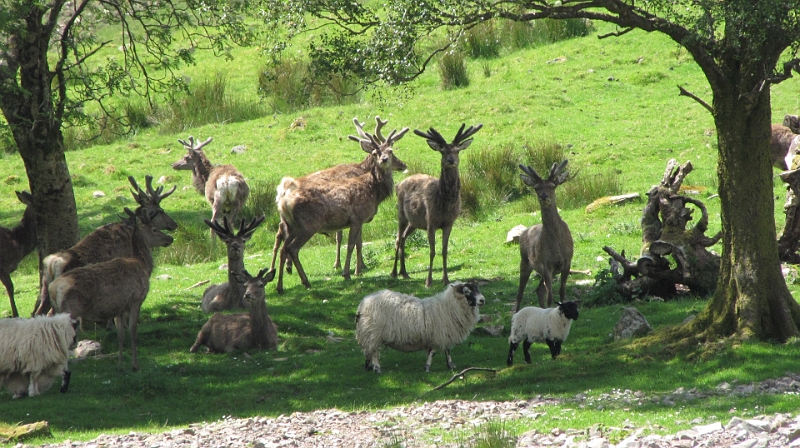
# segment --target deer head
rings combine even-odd
[[[565,182],[569,179],[569,172],[565,169],[569,160],[565,159],[560,163],[554,163],[551,167],[549,175],[547,179],[543,179],[531,166],[519,165],[524,174],[520,174],[521,180],[529,186],[533,187],[537,194],[539,200],[542,207],[549,205],[555,201],[554,191],[557,186]]]
[[[193,170],[198,166],[203,165],[207,159],[203,153],[202,148],[211,142],[214,138],[210,137],[201,143],[196,141],[192,135],[186,140],[178,139],[178,142],[182,144],[187,151],[187,154],[182,158],[172,164],[172,168],[176,170]]]
[[[363,129],[364,123],[360,123],[356,117],[353,121],[356,129],[359,136],[348,135],[349,139],[360,143],[363,141],[371,141],[370,134],[365,132]],[[388,140],[382,135],[381,130],[388,122],[388,120],[383,120],[378,116],[376,116],[376,127],[373,137],[378,143],[383,144]],[[395,171],[404,171],[407,169],[407,165],[401,160],[395,156],[392,151],[392,155],[390,159],[392,165],[391,168]],[[407,128],[398,135],[394,137],[394,141],[398,140],[407,132]],[[392,142],[388,145],[391,146]]]
[[[363,136],[361,137],[349,136],[348,138],[361,144],[361,149],[375,157],[378,164],[382,169],[393,169],[396,162],[393,152],[392,146],[408,132],[409,128],[404,128],[399,132],[393,130],[388,137],[382,140],[382,136],[377,136],[365,132],[357,124],[357,128]],[[381,124],[380,119],[376,116],[376,121]],[[353,120],[358,124],[356,119]]]
[[[241,259],[243,256],[245,243],[251,238],[254,232],[265,219],[264,215],[254,218],[247,224],[243,218],[240,222],[239,228],[236,234],[231,227],[227,216],[223,218],[223,223],[222,227],[219,223],[206,219],[204,221],[219,237],[228,247],[228,254],[229,258],[234,258]]]
[[[236,281],[245,285],[244,299],[246,303],[251,306],[254,304],[264,300],[265,293],[264,289],[267,283],[271,282],[274,278],[276,273],[275,268],[271,269],[263,268],[256,276],[252,276],[246,269],[239,273],[233,274]]]
[[[125,206],[124,210],[130,219],[124,221],[140,230],[144,242],[149,248],[156,247],[166,247],[172,244],[174,238],[154,227],[152,223],[158,212],[151,212],[147,214],[138,215]]]
[[[414,133],[419,136],[425,138],[430,148],[442,154],[442,166],[449,168],[457,168],[459,163],[459,152],[468,148],[473,141],[470,137],[476,133],[482,128],[482,124],[471,126],[465,130],[465,124],[462,124],[452,142],[448,144],[442,135],[437,131],[431,127],[427,133],[420,130],[414,130]]]
[[[140,217],[151,216],[151,225],[158,230],[167,230],[172,231],[176,230],[178,226],[176,222],[170,217],[166,213],[160,206],[160,202],[174,192],[177,186],[162,194],[164,187],[162,186],[157,189],[153,189],[152,184],[153,177],[150,175],[146,175],[146,192],[141,189],[133,176],[129,176],[128,179],[133,188],[132,193],[134,200],[141,206],[135,211]]]

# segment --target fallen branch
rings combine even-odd
[[[467,371],[488,371],[496,374],[497,370],[495,369],[475,367],[469,367],[456,374],[452,376],[450,380],[432,389],[433,390],[437,390],[445,387],[464,375]]]
[[[205,280],[198,282],[191,286],[185,289],[185,291],[187,291],[195,288],[206,284],[210,282],[210,280]]]

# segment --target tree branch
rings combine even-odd
[[[680,92],[679,96],[688,96],[696,101],[704,107],[714,116],[714,111],[712,107],[700,98],[684,89],[682,86],[678,85]]]
[[[497,370],[495,369],[475,367],[469,367],[456,374],[452,376],[450,380],[432,389],[433,390],[438,390],[443,388],[455,381],[457,379],[463,376],[466,372],[473,371],[488,371],[496,374]]]
[[[598,36],[598,39],[604,39],[610,37],[619,37],[630,32],[636,29],[632,27],[628,27],[620,31],[604,34]]]

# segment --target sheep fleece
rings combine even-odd
[[[517,343],[524,340],[544,342],[546,339],[555,340],[566,341],[571,326],[572,320],[567,318],[560,312],[558,307],[546,309],[535,307],[525,307],[512,316],[511,334],[509,338],[509,343]]]
[[[430,298],[421,300],[413,296],[387,290],[378,291],[365,297],[359,305],[356,338],[364,353],[368,356],[380,349],[382,344],[402,352],[408,352],[426,349],[446,350],[464,341],[478,322],[479,308],[470,306],[466,300],[454,297],[454,288],[449,288]]]

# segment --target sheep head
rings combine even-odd
[[[450,288],[453,288],[457,296],[463,297],[471,307],[479,306],[478,307],[484,306],[485,298],[478,288],[478,285],[474,282],[454,282],[449,285]]]
[[[561,313],[565,318],[573,320],[577,320],[579,316],[578,307],[577,303],[574,301],[568,301],[564,302],[558,302],[557,304],[558,308]]]

